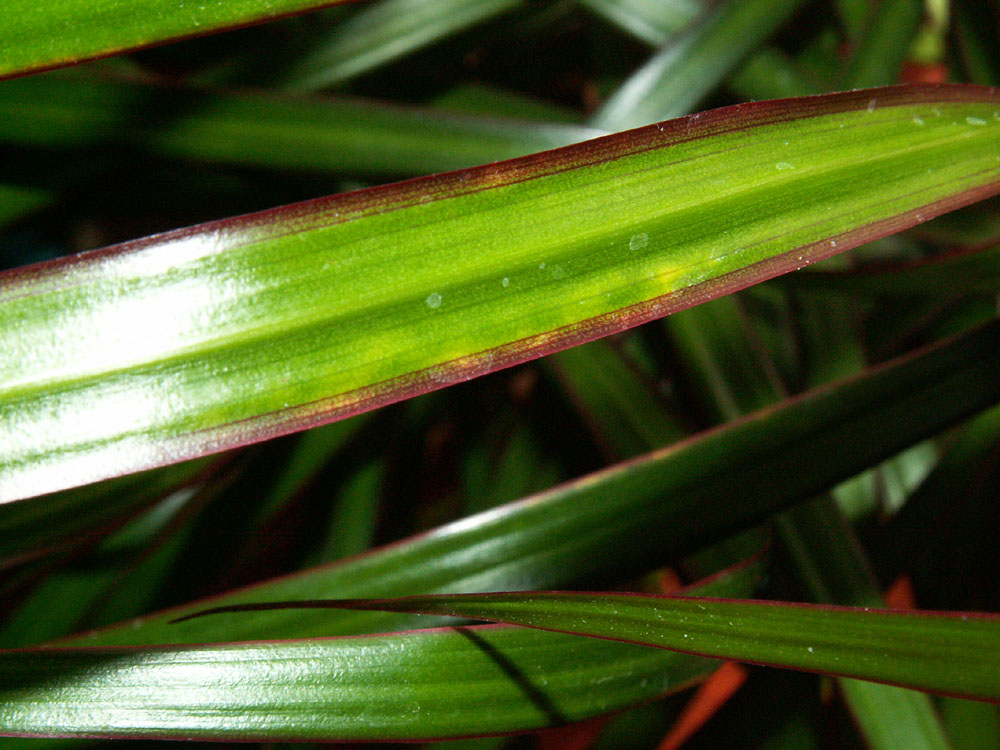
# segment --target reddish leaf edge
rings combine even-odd
[[[1000,89],[970,84],[895,85],[896,86],[733,105],[514,159],[296,203],[259,212],[193,226],[0,273],[0,301],[34,293],[33,287],[55,282],[55,288],[68,288],[102,272],[102,266],[139,253],[155,251],[202,236],[215,238],[208,246],[223,242],[226,251],[260,240],[339,223],[432,200],[439,200],[524,181],[725,132],[736,132],[777,122],[872,108],[874,102],[882,108],[920,103],[1000,102]],[[605,314],[334,396],[163,440],[144,451],[132,451],[129,458],[98,468],[79,485],[87,484],[249,445],[337,421],[524,363],[572,347],[615,334],[782,275],[993,196],[1000,194],[1000,179],[871,224],[800,247],[723,276]],[[23,490],[0,500],[8,503],[69,487],[60,485]],[[63,276],[74,271],[69,285]]]
[[[362,0],[319,0],[310,7],[291,12],[263,15],[241,23],[211,28],[140,44],[109,48],[95,54],[61,57],[46,63],[0,73],[0,81],[9,80],[36,74],[141,50],[150,49],[174,43],[252,27],[278,20],[304,15],[330,7],[364,1]]]
[[[737,132],[771,124],[860,110],[876,106],[880,109],[918,104],[1000,103],[1000,89],[973,84],[900,85],[730,105],[499,162],[445,172],[312,199],[160,233],[117,244],[0,272],[0,294],[13,283],[29,284],[64,275],[68,267],[95,266],[94,271],[99,273],[101,264],[182,241],[207,236],[224,240],[227,250],[308,229],[320,229],[373,214],[517,183],[660,148],[697,140],[725,132]],[[978,196],[962,206],[1000,192],[999,187],[996,192]]]

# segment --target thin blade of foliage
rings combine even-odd
[[[545,360],[572,399],[579,404],[579,410],[598,442],[607,454],[619,458],[628,458],[678,441],[687,434],[678,419],[668,412],[653,384],[639,377],[620,353],[604,342],[593,342],[587,345],[567,350]]]
[[[1000,399],[1000,322],[970,336],[808,395],[678,445],[620,465],[354,559],[154,615],[73,639],[72,643],[98,645],[297,637],[356,633],[413,626],[412,622],[377,613],[272,611],[192,620],[171,627],[167,621],[212,606],[225,606],[277,599],[372,596],[598,585],[635,576],[755,524],[792,503],[811,496]],[[849,443],[847,438],[860,435],[865,439]]]
[[[493,118],[515,118],[526,121],[530,121],[535,125],[546,123],[578,123],[581,118],[580,114],[567,106],[489,85],[469,82],[454,87],[433,99],[432,104],[434,109],[446,112],[455,112],[465,115],[475,115]]]
[[[0,140],[11,144],[61,148],[101,147],[132,148],[172,157],[282,169],[398,177],[445,171],[555,148],[604,134],[596,129],[564,124],[544,124],[461,116],[359,100],[281,96],[248,92],[233,93],[108,79],[60,72],[0,83]]]
[[[688,113],[709,93],[714,89],[737,63],[779,27],[800,4],[800,0],[737,0],[724,3],[712,14],[669,42],[642,67],[637,71],[605,102],[591,120],[593,126],[609,130],[621,130]]]
[[[844,87],[862,87],[880,85],[895,82],[923,17],[924,5],[920,0],[887,0],[878,4],[859,42],[858,47],[848,64],[844,81]]]
[[[537,729],[603,714],[675,689],[713,671],[713,661],[632,646],[506,627],[445,628],[365,637],[173,647],[76,649],[50,648],[0,651],[0,735],[147,737],[182,739],[420,739]],[[692,589],[692,594],[733,596],[751,592],[760,572],[756,565],[742,566]]]
[[[285,77],[285,88],[296,91],[309,91],[339,84],[452,34],[520,6],[524,0],[381,0],[334,28],[328,39],[320,42],[314,52],[301,59]]]
[[[681,30],[696,18],[702,10],[702,4],[695,0],[582,0],[582,5],[613,22],[639,39],[655,47],[659,47],[667,43],[673,35]]]
[[[56,2],[36,3],[26,0],[6,0],[0,22],[0,78],[69,64],[92,58],[110,55],[171,40],[200,35],[260,22],[309,10],[339,4],[351,0],[238,0],[226,2],[185,3],[174,0],[138,0],[126,4],[110,3],[94,3],[87,0],[60,0]]]
[[[44,571],[38,582],[6,612],[0,627],[0,648],[14,648],[35,644],[66,635],[93,624],[92,614],[98,609],[107,610],[109,615],[98,622],[114,622],[147,611],[169,573],[169,564],[176,558],[172,551],[183,544],[184,531],[172,533],[187,512],[202,503],[202,492],[191,489],[174,493],[145,513],[83,552],[74,554],[55,572]],[[111,606],[104,606],[110,599],[114,600]],[[54,561],[51,555],[45,559],[50,563]]]
[[[728,87],[745,100],[782,98],[804,96],[820,93],[823,89],[800,71],[794,60],[778,50],[771,48],[764,48],[754,54],[736,69],[728,81]]]
[[[919,565],[929,569],[939,568],[937,538],[942,534],[945,548],[961,535],[963,516],[973,510],[990,469],[1000,458],[1000,408],[993,408],[971,420],[950,444],[934,470],[928,475],[902,508],[889,522],[878,544],[876,560],[885,579],[891,580]],[[982,517],[974,517],[965,523],[967,528],[983,525]],[[983,499],[984,510],[995,504]]]
[[[447,171],[551,149],[602,135],[602,131],[577,125],[536,123],[460,116],[358,100],[282,96],[250,92],[232,93],[100,78],[60,72],[0,83],[0,142],[55,148],[111,147],[132,148],[172,157],[282,169],[398,177]]]
[[[213,460],[201,459],[134,475],[117,478],[103,484],[77,488],[33,499],[31,503],[0,504],[0,569],[43,555],[62,544],[78,544],[86,539],[88,533],[96,533],[103,527],[113,528],[116,523],[182,487],[197,482],[199,476],[212,470]]]
[[[974,292],[990,294],[1000,289],[1000,243],[992,243],[983,247],[961,248],[940,255],[909,262],[869,264],[855,270],[818,272],[787,277],[790,288],[835,290],[852,294],[862,294],[868,296],[895,296],[912,297],[931,294],[944,283],[950,291]]]
[[[785,389],[754,328],[734,295],[681,312],[664,322],[689,367],[698,374],[692,381],[710,410],[720,419],[732,419],[743,413],[780,401]],[[882,600],[861,548],[831,497],[827,496],[802,504],[775,518],[772,525],[793,568],[792,572],[813,601],[835,604],[878,606]],[[887,686],[839,678],[838,682],[864,736],[873,750],[943,749],[948,745],[927,695]],[[851,372],[856,363],[860,369],[860,354],[852,349],[855,339],[850,339],[835,352]],[[829,313],[826,326],[834,333],[845,326],[845,317]],[[844,336],[829,336],[837,344]]]
[[[477,619],[645,645],[708,656],[855,678],[978,700],[1000,702],[1000,654],[994,646],[1000,637],[1000,614],[906,611],[792,603],[610,593],[514,592],[508,593],[405,597],[385,600],[332,600],[263,603],[259,607],[379,609]]]
[[[0,364],[0,498],[10,500],[184,459],[322,424],[632,326],[787,271],[996,192],[1000,187],[998,93],[986,88],[946,86],[875,90],[722,109],[509,162],[358,192],[178,231],[43,265],[15,270],[0,278],[0,345],[9,355]]]

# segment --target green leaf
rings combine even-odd
[[[667,43],[673,35],[693,21],[702,11],[702,4],[696,0],[582,0],[581,4],[594,12],[606,18],[648,44],[658,47]]]
[[[404,597],[388,599],[275,602],[253,605],[266,608],[373,609],[470,618],[651,646],[695,654],[861,679],[972,699],[1000,702],[1000,652],[994,647],[1000,635],[1000,614],[904,611],[792,603],[610,593],[516,592],[507,593]],[[203,615],[219,613],[208,609]]]
[[[314,52],[301,59],[285,78],[287,90],[309,91],[339,84],[388,62],[459,31],[522,5],[523,0],[382,0],[335,27],[329,37],[318,45]]]
[[[13,648],[47,641],[95,624],[95,614],[100,622],[114,622],[149,610],[170,571],[187,530],[171,535],[172,527],[202,499],[199,492],[188,490],[175,493],[83,553],[72,550],[68,560],[59,560],[51,554],[42,559],[40,580],[6,614],[0,626],[0,648]],[[54,563],[63,563],[54,573],[50,570]]]
[[[857,50],[849,62],[845,75],[844,86],[857,88],[889,84],[897,81],[899,72],[917,32],[924,13],[923,3],[918,0],[887,0],[878,4],[859,43]]]
[[[107,79],[61,71],[0,83],[0,141],[12,144],[74,149],[99,147],[130,148],[177,158],[279,169],[399,177],[451,170],[554,148],[601,135],[602,131],[581,126],[469,117],[365,101],[245,92],[235,93]]]
[[[96,533],[103,527],[107,530],[122,520],[181,488],[197,484],[201,474],[212,470],[213,462],[205,458],[117,479],[103,484],[77,488],[36,498],[30,503],[0,504],[0,569],[43,555],[62,545],[74,546],[87,541],[88,534]]]
[[[997,706],[959,699],[947,698],[942,700],[942,713],[948,726],[954,750],[983,750],[987,748],[994,750],[1000,745],[1000,717]]]
[[[810,95],[819,93],[823,90],[800,70],[796,62],[778,50],[771,48],[764,48],[754,54],[735,70],[728,83],[730,88],[745,100],[781,98]]]
[[[886,296],[914,297],[931,294],[943,284],[952,292],[976,292],[989,295],[1000,289],[1000,243],[992,243],[982,247],[962,248],[933,257],[906,262],[867,265],[855,270],[816,272],[788,277],[788,283],[791,288],[832,290],[875,297]]]
[[[608,130],[621,130],[688,113],[709,93],[713,90],[739,61],[784,23],[799,5],[801,0],[730,0],[718,8],[715,12],[670,41],[618,89],[601,107],[591,120],[593,126]]]
[[[942,566],[947,565],[961,569],[972,546],[967,536],[984,528],[983,524],[989,519],[996,505],[989,493],[989,480],[1000,446],[1000,408],[994,407],[969,421],[951,441],[937,465],[910,497],[902,509],[890,519],[879,540],[876,558],[884,580],[893,580],[903,572],[924,569],[940,575]],[[945,585],[954,590],[956,584],[949,580]],[[984,536],[983,543],[992,544],[992,540]]]
[[[638,376],[623,356],[603,340],[566,350],[543,361],[557,377],[565,390],[574,401],[598,442],[607,454],[620,458],[628,458],[678,441],[686,434],[678,419],[669,413],[660,394],[656,393],[655,384]]]
[[[17,270],[0,277],[0,347],[9,354],[0,364],[0,499],[9,500],[175,461],[321,424],[611,333],[795,268],[1000,190],[1000,127],[995,90],[954,86],[866,91],[724,109],[500,164],[363,191],[178,231],[44,265]]]
[[[785,388],[735,296],[729,296],[682,312],[665,320],[667,328],[689,365],[698,375],[692,384],[706,391],[703,398],[718,417],[730,418],[779,400]],[[773,527],[794,577],[810,599],[824,604],[881,605],[881,596],[860,545],[830,496],[824,496],[793,508],[773,519]],[[946,750],[947,742],[928,696],[894,687],[840,678],[837,682],[863,736],[873,750],[914,750],[918,748]],[[832,343],[838,368],[844,374],[860,370],[863,363],[855,339],[844,335],[849,319],[840,308],[827,304],[820,308],[826,336],[814,338],[828,348]],[[807,309],[803,318],[821,317]]]
[[[94,3],[87,0],[57,0],[53,2],[35,3],[28,0],[6,0],[0,22],[0,78],[59,66],[172,40],[260,22],[317,8],[339,4],[348,0],[232,0],[225,2],[178,2],[174,0],[137,0],[128,4]]]
[[[582,720],[652,698],[705,675],[717,666],[711,661],[628,645],[513,628],[471,627],[363,637],[174,647],[77,649],[47,648],[0,651],[0,735],[38,735],[263,740],[348,739],[422,739],[529,730]],[[751,590],[759,570],[746,566],[694,589],[691,593],[716,594]]]

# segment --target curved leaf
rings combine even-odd
[[[796,268],[1000,190],[1000,93],[987,88],[944,86],[876,90],[731,107],[504,163],[368,190],[178,231],[7,274],[0,279],[0,396],[0,500],[14,499],[212,452],[324,423],[596,338]]]

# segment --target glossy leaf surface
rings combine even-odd
[[[0,497],[8,500],[179,460],[321,424],[610,333],[801,266],[997,191],[1000,174],[1000,119],[994,90],[958,86],[868,91],[723,109],[500,164],[320,200],[153,237],[51,264],[16,270],[0,280],[0,345],[10,354],[0,366],[4,429],[0,436]]]

